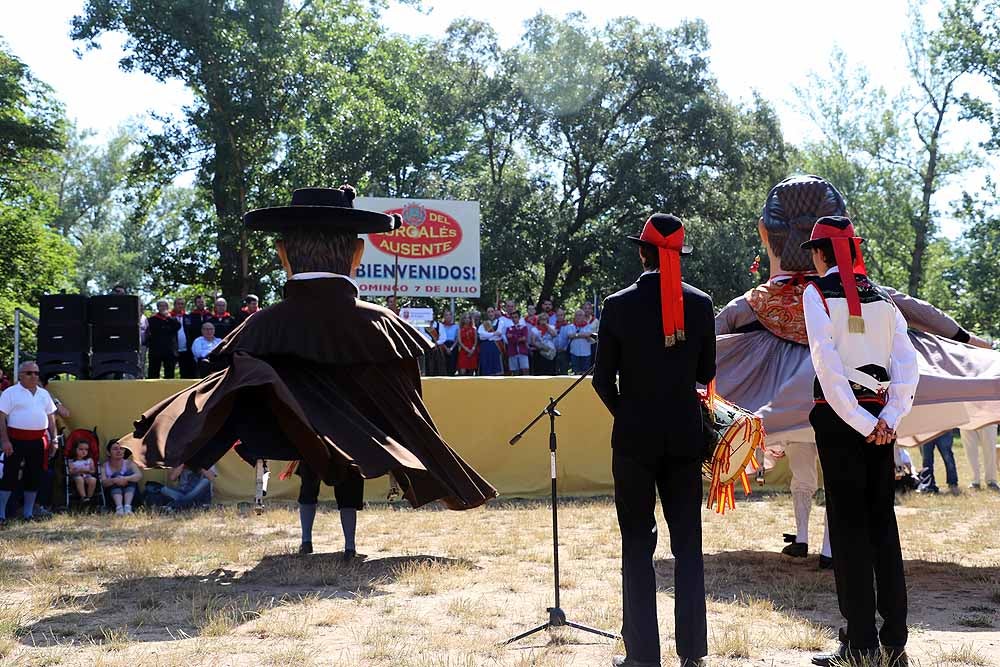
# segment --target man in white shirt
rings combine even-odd
[[[215,328],[212,323],[207,321],[202,324],[201,331],[202,335],[195,340],[192,345],[192,353],[194,361],[199,377],[205,377],[210,371],[210,367],[207,358],[212,351],[221,343],[221,339],[215,336]]]
[[[881,664],[906,665],[907,594],[894,507],[894,446],[898,423],[910,411],[919,377],[915,350],[907,334],[907,323],[887,292],[867,279],[860,251],[860,242],[848,217],[830,216],[817,219],[811,237],[801,248],[810,250],[820,279],[804,289],[803,304],[810,353],[817,377],[814,386],[814,406],[810,414],[825,482],[834,571],[840,609],[847,623],[840,631],[840,646],[834,654],[814,656],[813,664],[824,667],[835,664]],[[881,630],[876,632],[875,609],[884,618]]]
[[[454,317],[450,310],[445,310],[443,317],[443,322],[439,326],[439,335],[436,344],[441,348],[446,360],[447,366],[447,375],[454,375],[457,361],[457,348],[459,329],[459,325],[454,322]]]
[[[19,369],[18,378],[19,382],[0,393],[0,452],[3,456],[3,472],[0,478],[0,525],[6,522],[6,504],[17,486],[19,473],[23,464],[22,482],[24,494],[23,517],[29,521],[33,516],[34,504],[46,464],[48,443],[55,441],[56,433],[55,414],[57,409],[49,393],[39,385],[39,366],[33,362],[25,362]]]
[[[505,335],[507,328],[513,325],[512,315],[516,309],[515,301],[509,300],[505,302],[504,307],[500,310],[497,321],[496,328],[497,333],[502,337]]]

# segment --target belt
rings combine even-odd
[[[866,388],[879,395],[884,395],[887,391],[891,383],[888,381],[880,381],[868,374],[857,369],[851,368],[846,370],[845,376],[852,385],[860,385],[855,388]]]

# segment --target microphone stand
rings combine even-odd
[[[582,382],[594,369],[593,365],[580,376],[575,382],[556,398],[549,398],[549,403],[531,422],[508,442],[513,447],[535,424],[548,414],[550,426],[549,436],[553,546],[554,598],[554,606],[547,608],[548,620],[544,623],[504,641],[501,645],[505,646],[550,628],[569,627],[586,632],[613,639],[620,639],[619,635],[611,632],[594,628],[568,620],[560,605],[559,558],[557,483],[557,441],[555,419],[561,415],[556,408],[559,402]]]

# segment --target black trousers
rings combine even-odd
[[[338,509],[347,509],[351,508],[359,510],[364,509],[364,481],[360,474],[353,474],[344,480],[334,485],[334,493]],[[298,504],[311,505],[317,504],[321,481],[306,463],[300,462],[297,472],[301,479],[300,491],[298,498]]]
[[[895,484],[893,446],[865,443],[865,437],[846,424],[828,405],[817,404],[810,414],[825,482],[827,511],[839,608],[848,626],[840,632],[852,649],[876,649],[880,642],[887,646],[905,646],[907,638],[907,596],[903,564],[894,507],[894,490]],[[864,407],[877,416],[882,407],[873,403]],[[876,632],[876,609],[883,620],[882,631]]]
[[[184,379],[192,379],[197,377],[196,364],[192,352],[188,350],[178,353],[177,361],[178,363],[180,377]]]
[[[640,461],[617,454],[613,455],[613,475],[615,483],[615,501],[622,539],[623,613],[622,633],[628,658],[659,663],[660,655],[656,602],[656,586],[653,557],[657,541],[655,502],[658,493],[668,528],[672,553],[674,557],[676,651],[679,657],[698,658],[707,655],[707,630],[701,516],[702,494],[701,461],[663,456],[653,463]]]
[[[148,353],[149,361],[147,379],[158,379],[160,376],[161,365],[163,369],[163,377],[166,379],[173,379],[174,375],[177,358],[174,353],[157,353],[151,350]]]
[[[42,482],[44,459],[44,440],[19,440],[11,438],[13,453],[5,458],[2,478],[0,476],[0,490],[9,491],[15,491],[20,487],[23,491],[32,492],[38,491]]]

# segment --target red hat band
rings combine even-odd
[[[809,241],[829,240],[832,246],[835,259],[848,307],[848,328],[850,333],[865,333],[865,327],[860,299],[857,288],[856,274],[866,275],[866,270],[861,251],[861,238],[856,236],[853,224],[849,222],[842,228],[831,224],[823,224],[821,220],[815,225]],[[851,257],[851,246],[855,249],[855,259]]]
[[[659,256],[661,305],[665,347],[672,347],[679,341],[685,341],[683,290],[681,284],[680,253],[684,244],[684,230],[682,226],[665,236],[658,231],[650,219],[646,221],[639,240],[657,246]]]

